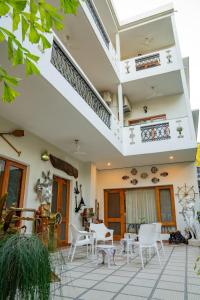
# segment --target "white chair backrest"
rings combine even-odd
[[[72,224],[70,224],[70,228],[72,235],[72,242],[76,242],[79,238],[79,230]]]
[[[139,242],[141,245],[142,246],[146,246],[151,245],[156,242],[156,225],[154,224],[142,224],[140,225],[139,234]]]
[[[135,239],[137,235],[134,233],[124,233],[124,238],[127,239]]]
[[[159,241],[160,241],[161,237],[161,230],[162,224],[160,223],[151,223],[154,224],[156,227],[156,240]]]
[[[95,232],[96,234],[96,238],[98,239],[105,238],[105,235],[107,231],[106,225],[105,227],[104,223],[97,224],[91,223],[90,226],[90,230]]]

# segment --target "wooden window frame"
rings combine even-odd
[[[27,166],[24,165],[18,162],[5,158],[0,156],[0,160],[4,160],[5,162],[5,169],[3,174],[2,187],[1,193],[0,196],[1,197],[6,193],[8,189],[9,177],[9,172],[10,166],[13,166],[22,170],[22,175],[20,191],[20,196],[18,206],[19,208],[23,208],[24,202],[25,192],[26,182]]]

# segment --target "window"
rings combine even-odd
[[[25,188],[26,170],[26,166],[23,165],[19,163],[5,159],[0,157],[0,197],[4,195],[6,193],[8,193],[8,197],[7,199],[6,206],[9,207],[14,204],[16,207],[23,207],[24,194]]]

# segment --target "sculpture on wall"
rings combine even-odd
[[[50,176],[50,171],[48,171],[45,175],[45,172],[42,172],[43,181],[42,183],[40,179],[38,179],[35,187],[35,190],[37,194],[38,199],[39,199],[41,204],[51,204],[52,198],[52,185],[53,181],[51,177]]]

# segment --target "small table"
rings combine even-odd
[[[108,262],[108,267],[110,267],[111,259],[112,258],[113,263],[115,266],[115,261],[116,247],[112,245],[108,245],[102,244],[103,245],[99,245],[96,247],[97,251],[97,260],[99,256],[99,254],[102,254],[102,259],[103,257],[102,264],[106,263],[105,262],[105,257],[107,254]]]
[[[121,250],[120,254],[122,255],[122,254],[126,253],[127,257],[127,263],[129,263],[129,259],[132,255],[134,252],[134,250],[135,238],[124,238],[120,240]]]

